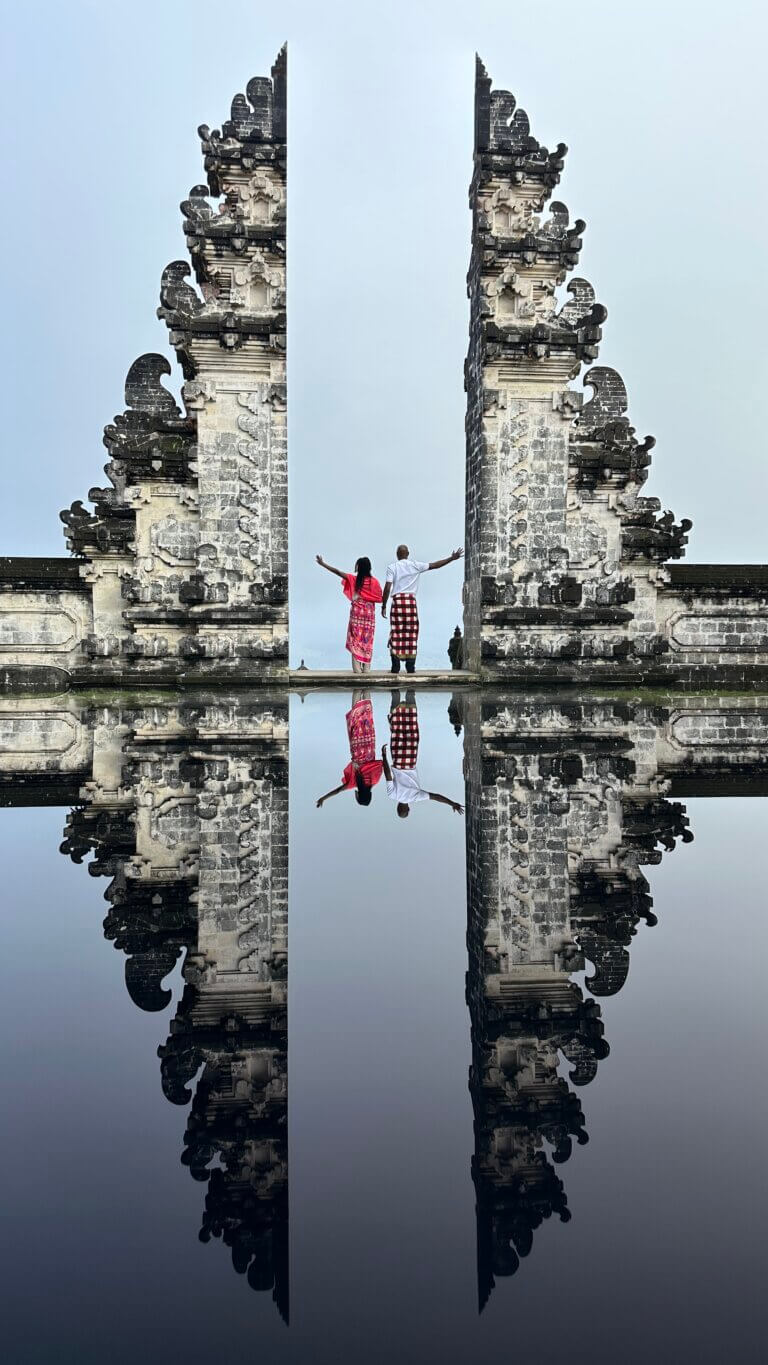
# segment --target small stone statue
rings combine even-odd
[[[463,637],[459,626],[457,625],[448,646],[448,653],[451,663],[452,669],[458,670],[463,668]]]

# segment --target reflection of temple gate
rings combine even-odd
[[[630,943],[641,921],[655,923],[644,868],[691,836],[684,808],[675,796],[765,792],[768,781],[768,730],[765,699],[676,699],[661,703],[465,691],[451,701],[450,718],[464,732],[468,921],[467,1002],[470,1010],[479,1294],[482,1307],[498,1276],[515,1273],[545,1218],[569,1219],[565,1187],[557,1169],[587,1137],[579,1093],[608,1054],[598,999],[618,992],[628,979]],[[71,805],[61,850],[78,863],[91,854],[90,875],[109,877],[104,935],[125,955],[126,988],[139,1008],[158,1012],[171,1004],[172,992],[163,984],[181,957],[184,989],[160,1055],[163,1092],[172,1103],[189,1105],[182,1161],[207,1188],[200,1238],[220,1237],[254,1289],[270,1290],[283,1317],[288,1315],[287,1016],[288,822],[288,697],[266,693],[90,707],[75,697],[0,701],[0,804]]]
[[[231,1249],[233,1264],[256,1290],[271,1290],[282,1317],[288,1317],[287,982],[288,842],[288,700],[261,695],[248,701],[182,702],[168,706],[104,707],[90,712],[64,703],[11,703],[0,724],[18,748],[0,764],[5,802],[72,801],[61,850],[78,862],[91,853],[90,875],[109,877],[104,935],[126,954],[125,981],[133,1001],[147,1011],[167,1008],[173,993],[162,985],[183,951],[184,990],[167,1041],[160,1049],[163,1092],[175,1104],[190,1105],[182,1159],[195,1179],[208,1184],[200,1238],[220,1237]]]
[[[768,767],[768,733],[764,701],[743,699],[709,705],[691,697],[676,707],[625,702],[465,693],[453,698],[450,716],[465,732],[468,947],[467,999],[472,1031],[471,1091],[474,1110],[479,1303],[482,1309],[498,1276],[513,1274],[531,1248],[535,1229],[554,1213],[564,1222],[570,1218],[564,1186],[555,1168],[570,1158],[573,1145],[588,1141],[577,1087],[589,1083],[607,1052],[598,1000],[623,988],[629,968],[629,946],[641,920],[654,925],[649,885],[641,869],[692,837],[684,807],[669,794],[764,792]],[[584,988],[571,978],[588,966]]]

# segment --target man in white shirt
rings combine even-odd
[[[389,717],[392,766],[388,761],[386,744],[382,749],[381,756],[388,797],[395,801],[398,816],[403,819],[409,815],[411,806],[421,801],[429,800],[450,806],[456,813],[463,814],[463,806],[442,795],[428,791],[421,786],[417,768],[420,735],[415,695],[413,691],[407,691],[404,703],[400,699],[400,692],[394,692]]]
[[[396,560],[387,567],[382,606],[382,616],[386,619],[388,598],[392,596],[389,644],[392,673],[399,673],[401,662],[405,662],[406,672],[414,673],[418,645],[419,619],[416,598],[420,576],[424,572],[445,566],[461,558],[464,550],[459,548],[446,558],[431,562],[423,562],[411,558],[407,545],[399,545],[396,552]]]

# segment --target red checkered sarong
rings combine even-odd
[[[416,597],[408,593],[400,593],[393,597],[390,610],[390,632],[388,645],[390,653],[394,658],[401,660],[416,659],[419,631],[419,621]]]
[[[412,704],[399,704],[392,711],[389,718],[390,724],[391,758],[392,767],[402,770],[413,769],[417,765],[420,734],[419,729],[417,707]]]

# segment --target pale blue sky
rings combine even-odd
[[[588,224],[579,272],[591,280],[609,313],[600,360],[621,370],[630,393],[630,420],[658,439],[649,491],[694,522],[689,559],[765,560],[764,347],[766,203],[764,73],[768,21],[758,3],[569,1],[390,4],[230,3],[219,11],[199,0],[32,2],[5,12],[2,130],[7,204],[4,219],[6,421],[0,553],[63,553],[58,510],[103,481],[101,427],[121,409],[124,372],[142,350],[167,350],[165,327],[154,318],[161,270],[185,252],[178,204],[202,177],[197,125],[219,126],[250,75],[267,72],[283,39],[290,43],[289,304],[292,574],[292,658],[343,665],[344,605],[332,580],[313,564],[316,551],[345,566],[366,552],[381,572],[399,539],[424,558],[445,554],[463,539],[463,359],[466,346],[469,221],[466,193],[471,170],[473,52],[480,50],[496,84],[514,90],[540,140],[570,146],[558,196]],[[460,616],[460,569],[433,574],[422,588],[423,663],[443,663],[447,638]],[[409,518],[398,509],[406,465],[415,507]]]

